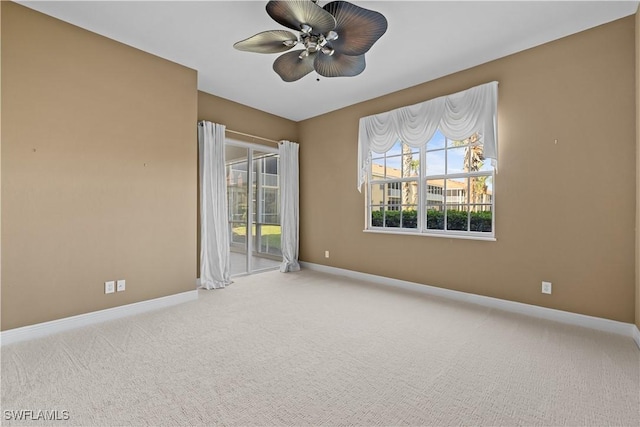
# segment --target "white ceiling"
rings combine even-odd
[[[366,55],[367,69],[357,77],[323,78],[313,73],[296,82],[284,83],[272,69],[272,63],[279,54],[259,54],[237,51],[232,47],[233,43],[265,30],[284,28],[270,18],[265,11],[265,1],[17,1],[28,7],[142,50],[197,70],[200,90],[296,121],[302,120],[431,80],[633,14],[638,9],[638,1],[364,1],[352,0],[359,6],[375,10],[385,15],[388,21],[388,30]]]

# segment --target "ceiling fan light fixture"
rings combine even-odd
[[[317,6],[317,0],[288,0],[284,1],[272,0],[267,3],[266,10],[270,17],[280,24],[299,32],[299,36],[285,31],[264,32],[245,40],[234,44],[235,49],[261,53],[274,53],[289,50],[298,43],[304,46],[303,50],[289,52],[279,56],[274,63],[273,69],[286,82],[298,80],[313,70],[326,77],[354,76],[360,74],[366,66],[364,55],[387,30],[387,19],[380,13],[360,7],[346,1],[337,0],[329,2],[323,7]]]
[[[331,56],[335,53],[335,50],[333,48],[327,47],[323,47],[321,50],[322,53],[326,55]]]
[[[329,41],[337,40],[339,37],[338,33],[334,32],[336,31],[330,30],[325,37],[326,40]]]
[[[306,50],[310,52],[314,52],[318,51],[320,47],[319,48],[318,37],[316,36],[312,35],[306,38],[305,39],[304,44],[306,48]]]

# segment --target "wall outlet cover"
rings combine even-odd
[[[552,283],[543,281],[542,284],[542,293],[545,294],[551,294],[552,292]]]
[[[116,291],[118,292],[125,291],[126,287],[126,284],[124,279],[120,280],[117,280],[116,285]]]
[[[104,283],[105,289],[105,294],[109,294],[114,292],[115,288],[115,282],[113,281],[107,281]]]

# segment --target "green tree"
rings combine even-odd
[[[482,145],[475,145],[480,139],[478,133],[474,133],[472,136],[464,140],[451,142],[454,147],[458,147],[465,146],[465,156],[464,170],[467,172],[476,172],[480,170],[484,164],[485,159]],[[484,197],[488,192],[488,187],[486,183],[488,176],[484,176],[480,177],[470,177],[470,186],[469,190],[470,194],[469,201],[472,204],[482,203],[486,197]]]

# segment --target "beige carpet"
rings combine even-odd
[[[201,292],[199,300],[166,309],[1,348],[2,425],[37,425],[41,422],[8,422],[6,410],[49,410],[68,411],[69,420],[50,423],[56,425],[511,425],[640,426],[640,352],[630,338],[574,327],[308,271],[285,274],[273,272],[239,278],[227,289]]]

